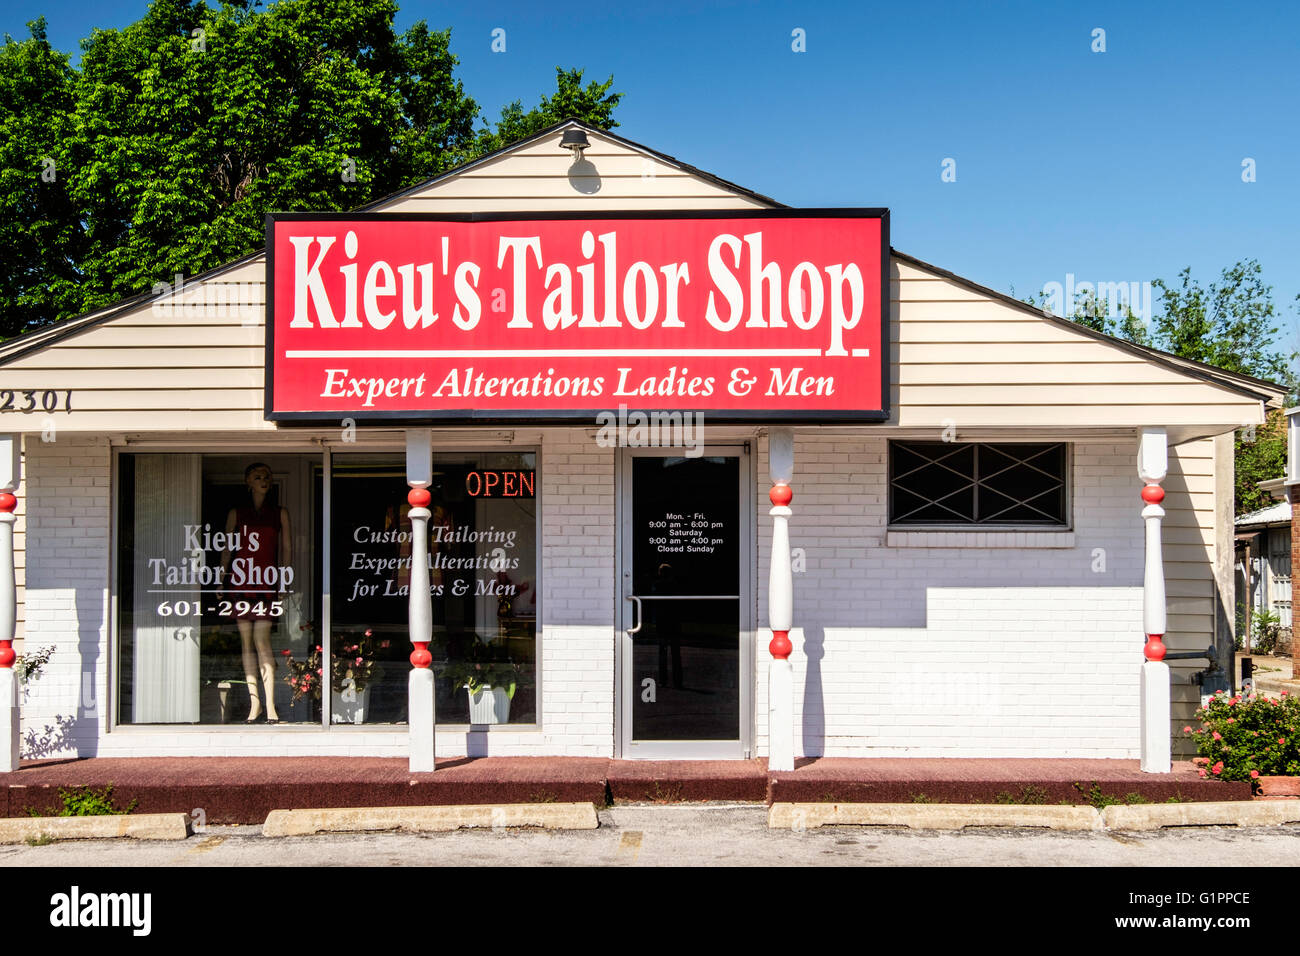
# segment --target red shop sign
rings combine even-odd
[[[888,211],[876,209],[648,213],[501,215],[276,214],[267,217],[268,281],[266,416],[281,421],[365,420],[590,422],[603,410],[698,410],[719,421],[880,421],[887,417]]]

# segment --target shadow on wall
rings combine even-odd
[[[73,715],[56,714],[53,718],[41,718],[34,722],[29,721],[21,741],[20,756],[25,759],[43,759],[62,756],[91,757],[97,755],[100,725],[104,718],[107,701],[98,699],[97,690],[102,662],[101,638],[106,631],[104,608],[105,594],[101,588],[76,588],[74,600],[78,624],[77,655],[77,697]],[[58,661],[60,654],[69,654],[69,647],[58,645],[53,660]],[[41,694],[38,682],[29,692],[33,695]]]
[[[822,677],[821,662],[825,655],[825,631],[821,626],[803,628],[804,639],[801,650],[807,662],[801,713],[803,755],[809,757],[824,756],[826,720]]]
[[[585,195],[592,195],[600,191],[601,185],[601,178],[595,167],[590,161],[583,159],[572,164],[568,171],[568,180],[574,190]]]

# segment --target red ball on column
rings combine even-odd
[[[411,663],[414,668],[429,668],[432,660],[432,656],[428,649],[428,642],[414,642],[414,649],[409,658]]]
[[[1165,496],[1164,490],[1160,485],[1152,483],[1145,485],[1141,492],[1142,499],[1149,504],[1160,504]]]
[[[421,488],[412,488],[408,494],[408,503],[414,508],[427,508],[431,501],[431,494],[427,489]]]
[[[10,513],[14,511],[17,504],[17,497],[11,493],[4,492],[0,494],[0,512]]]
[[[788,506],[792,500],[793,494],[792,490],[787,484],[777,484],[772,487],[769,493],[770,500],[774,506]]]
[[[11,668],[17,656],[11,645],[11,641],[7,640],[0,640],[0,668]]]
[[[1167,649],[1162,640],[1163,635],[1156,634],[1152,635],[1147,635],[1148,639],[1144,647],[1144,655],[1149,661],[1158,662],[1162,661],[1166,655]]]
[[[788,636],[788,631],[782,630],[774,630],[772,639],[769,645],[769,650],[775,660],[787,660],[793,648],[792,643]]]

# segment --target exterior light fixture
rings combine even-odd
[[[590,146],[585,131],[579,128],[569,128],[563,134],[560,147],[572,151],[575,163],[581,161],[583,157],[583,151]]]

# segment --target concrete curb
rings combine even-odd
[[[1265,801],[1199,802],[1195,803],[1109,806],[1102,811],[1104,827],[1115,830],[1152,830],[1167,827],[1194,826],[1275,826],[1289,824],[1300,824],[1300,800]]]
[[[961,829],[969,827],[1029,827],[1062,830],[1102,830],[1102,816],[1091,806],[1036,806],[1014,805],[825,803],[774,803],[769,810],[769,828],[802,830],[832,825],[900,826],[915,829]]]
[[[263,827],[263,837],[302,836],[325,832],[373,832],[377,831],[442,832],[466,828],[493,828],[532,827],[544,829],[596,829],[599,823],[593,803],[552,803],[548,804],[475,805],[275,810],[268,815]]]
[[[190,834],[190,818],[181,812],[152,814],[73,817],[33,817],[0,819],[0,844],[22,843],[30,839],[50,838],[55,840],[132,838],[146,840],[185,840]]]

